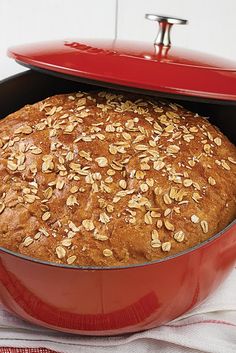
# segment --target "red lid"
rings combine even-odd
[[[236,101],[236,63],[205,54],[173,47],[170,44],[170,30],[173,23],[185,24],[185,20],[154,15],[145,15],[150,19],[159,21],[160,29],[155,44],[150,44],[137,42],[121,41],[112,42],[104,41],[58,41],[20,46],[9,49],[8,55],[24,65],[72,76],[95,80],[119,85],[172,94]]]

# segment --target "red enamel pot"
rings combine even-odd
[[[74,268],[44,263],[23,257],[1,250],[0,274],[1,278],[1,297],[3,304],[15,314],[33,323],[66,332],[90,335],[113,335],[144,330],[163,324],[176,318],[200,303],[217,288],[232,268],[235,261],[236,243],[236,223],[227,228],[224,232],[216,236],[206,243],[185,253],[151,264],[118,268],[99,269],[95,268]]]
[[[158,326],[175,319],[201,303],[219,286],[233,268],[236,260],[236,219],[228,227],[198,246],[159,261],[132,266],[103,268],[75,267],[44,262],[14,253],[0,247],[0,298],[4,306],[13,313],[30,322],[65,332],[89,335],[114,335],[139,331]],[[9,50],[9,55],[24,65],[29,66],[34,69],[10,78],[0,83],[0,112],[3,117],[28,103],[32,103],[54,94],[105,87],[120,88],[134,92],[169,98],[182,104],[189,109],[205,116],[212,116],[211,122],[218,126],[232,142],[236,143],[235,123],[234,118],[236,114],[236,65],[214,58],[209,61],[209,57],[183,51],[170,47],[169,38],[169,31],[173,23],[183,23],[183,20],[157,16],[153,18],[160,21],[159,43],[148,47],[128,43],[96,44],[83,44],[73,41],[56,42],[52,44],[21,47]]]
[[[234,222],[223,231],[206,242],[181,254],[152,263],[134,266],[111,268],[84,268],[64,266],[46,263],[21,256],[2,249],[0,251],[1,301],[12,312],[30,322],[65,332],[89,335],[113,335],[144,330],[161,325],[174,319],[188,311],[200,303],[217,288],[234,266],[236,249],[236,223]]]

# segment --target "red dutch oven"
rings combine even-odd
[[[3,304],[9,310],[24,319],[36,324],[65,332],[89,335],[113,335],[139,331],[161,325],[178,317],[201,303],[216,289],[234,267],[236,256],[236,219],[222,231],[201,244],[178,254],[154,262],[128,266],[103,268],[60,265],[31,258],[0,248],[0,297]],[[115,41],[111,42],[100,41],[94,42],[62,41],[17,47],[9,50],[9,56],[31,69],[1,82],[0,87],[0,112],[3,117],[28,103],[33,103],[53,94],[83,90],[92,90],[103,87],[119,89],[161,97],[166,97],[181,104],[190,109],[206,116],[213,116],[210,120],[224,132],[232,142],[236,143],[235,123],[236,105],[236,64],[214,57],[175,48],[170,45],[170,31],[173,24],[185,24],[185,20],[154,15],[145,15],[149,19],[159,21],[159,32],[154,44]]]

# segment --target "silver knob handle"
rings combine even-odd
[[[147,14],[146,13],[145,18],[149,20],[156,21],[159,23],[159,30],[157,36],[156,36],[154,44],[162,46],[169,47],[171,46],[170,33],[173,24],[187,24],[188,22],[187,20],[183,19],[166,16],[159,15],[153,14]]]

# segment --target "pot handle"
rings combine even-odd
[[[160,46],[169,47],[171,46],[170,33],[173,24],[188,24],[188,20],[178,18],[160,15],[152,14],[146,14],[145,17],[146,19],[158,22],[159,24],[159,30],[154,42],[154,44]]]

